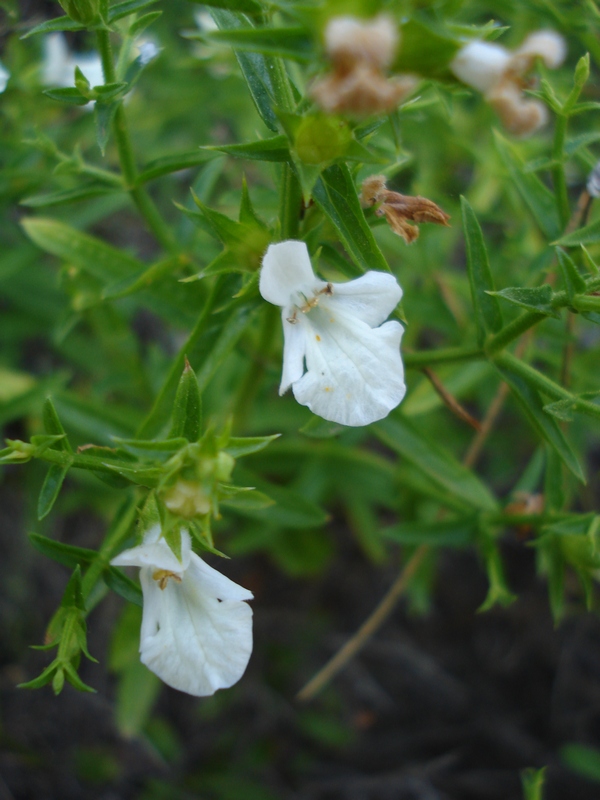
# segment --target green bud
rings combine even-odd
[[[229,482],[231,479],[231,474],[235,465],[235,460],[232,456],[223,451],[218,454],[215,471],[215,479],[220,482]]]
[[[590,72],[590,57],[588,52],[587,54],[581,57],[578,62],[575,71],[574,82],[577,87],[583,87],[589,78]]]
[[[317,115],[304,118],[297,129],[295,137],[295,149],[300,160],[307,164],[321,164],[343,156],[346,152],[352,140],[352,134],[347,122],[334,117],[328,117]]]
[[[63,688],[65,680],[65,676],[63,670],[59,668],[55,674],[52,683],[52,687],[55,694],[56,695],[60,694]]]
[[[98,18],[100,7],[100,0],[58,0],[66,14],[73,20],[83,25],[88,25],[92,23]]]

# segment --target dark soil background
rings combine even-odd
[[[95,695],[81,694],[69,687],[56,699],[49,687],[36,691],[19,690],[15,685],[40,673],[48,655],[27,649],[27,643],[39,643],[64,587],[67,571],[35,553],[23,537],[19,492],[10,473],[0,493],[2,615],[0,634],[1,800],[100,800],[180,798],[326,800],[514,800],[521,798],[520,769],[548,765],[545,800],[597,800],[600,786],[577,776],[561,762],[561,746],[575,742],[600,746],[600,621],[576,607],[556,630],[550,617],[545,584],[535,576],[533,554],[515,537],[504,544],[510,582],[520,599],[508,608],[477,614],[486,591],[486,580],[474,557],[464,552],[448,552],[440,562],[431,610],[424,615],[409,614],[403,604],[359,656],[312,705],[299,705],[293,695],[363,621],[395,578],[393,567],[373,568],[340,532],[335,566],[315,579],[290,579],[261,558],[236,559],[234,578],[255,591],[255,650],[247,673],[235,688],[200,701],[164,687],[145,735],[130,741],[119,736],[114,719],[115,677],[105,671],[109,634],[122,602],[111,594],[89,618],[89,645],[100,664],[85,663],[81,677],[99,690]],[[102,534],[98,520],[78,515],[62,520],[59,536],[73,543],[92,545]]]

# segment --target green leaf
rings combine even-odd
[[[275,95],[273,81],[273,76],[275,68],[273,59],[258,53],[247,53],[234,50],[240,68],[245,79],[258,112],[266,126],[274,132],[278,132],[278,123],[276,115],[273,109],[273,99]],[[215,8],[211,13],[220,30],[253,29],[250,21],[239,13]]]
[[[493,295],[494,287],[487,252],[480,225],[467,199],[461,196],[461,206],[463,218],[463,225],[467,255],[467,266],[477,332],[478,343],[483,346],[486,336],[499,331],[502,326],[502,316],[498,301]]]
[[[300,529],[321,527],[328,519],[328,514],[317,505],[295,490],[275,484],[261,478],[248,470],[236,466],[235,479],[247,485],[254,486],[260,492],[276,503],[267,508],[255,509],[251,508],[235,508],[239,513],[285,528]]]
[[[30,196],[20,201],[20,204],[32,208],[38,208],[54,206],[78,201],[92,197],[113,194],[120,190],[116,188],[111,188],[102,184],[96,183],[72,189],[53,192]]]
[[[584,484],[585,478],[578,462],[564,435],[553,418],[544,412],[543,403],[537,390],[534,386],[530,386],[522,376],[518,374],[505,364],[500,365],[496,360],[494,364],[509,386],[535,431],[551,446],[571,472]]]
[[[313,415],[309,421],[299,429],[299,432],[311,438],[322,439],[331,438],[347,430],[345,426],[325,420],[315,415]]]
[[[145,265],[139,270],[106,286],[102,293],[102,299],[114,299],[127,296],[145,289],[162,279],[169,276],[175,271],[181,268],[182,262],[180,256],[170,256],[146,267]]]
[[[65,88],[48,89],[43,91],[43,94],[50,98],[67,104],[81,106],[86,105],[91,101],[81,93],[76,87],[67,87]]]
[[[81,566],[77,563],[65,589],[61,602],[60,607],[67,610],[75,608],[80,611],[85,611],[85,606],[82,592],[81,579]]]
[[[45,518],[52,508],[57,498],[65,478],[69,470],[69,466],[63,467],[57,464],[52,464],[47,473],[39,495],[37,508],[38,520]]]
[[[435,547],[463,547],[474,542],[478,528],[477,518],[472,515],[451,520],[427,522],[419,521],[405,522],[383,529],[382,536],[407,545],[416,545],[425,544]]]
[[[271,162],[285,162],[291,160],[288,137],[282,133],[281,135],[276,136],[251,142],[227,145],[222,145],[206,146],[201,149],[205,151],[219,151],[235,157],[256,160]]]
[[[239,51],[258,53],[307,62],[313,58],[313,47],[311,38],[307,35],[306,30],[300,27],[278,27],[276,28],[260,28],[216,31],[209,33],[196,33],[186,34],[186,38],[197,39],[217,44],[229,45]]]
[[[153,180],[164,175],[169,174],[200,165],[213,158],[213,154],[207,151],[213,148],[202,148],[199,150],[177,154],[156,159],[147,163],[142,171],[139,175],[137,181],[140,184]]]
[[[60,221],[41,217],[22,219],[23,228],[31,240],[42,249],[77,266],[104,282],[113,281],[135,271],[140,271],[144,267],[140,261],[107,244]]]
[[[539,769],[526,769],[522,771],[521,776],[523,790],[524,800],[543,800],[543,790],[545,779],[546,767]]]
[[[347,166],[335,164],[324,170],[316,183],[313,193],[314,200],[336,229],[344,246],[357,268],[356,274],[361,274],[370,270],[391,271],[372,233],[361,208],[354,182]]]
[[[143,604],[143,597],[141,589],[138,584],[130,579],[120,570],[109,565],[102,574],[103,579],[109,588],[129,602],[141,607]]]
[[[577,743],[570,743],[563,746],[560,750],[561,761],[570,769],[587,779],[600,784],[600,750],[596,748],[586,745]]]
[[[273,434],[275,435],[260,437],[231,437],[222,449],[235,459],[261,451],[272,442],[279,438],[282,434]]]
[[[556,253],[563,278],[567,295],[570,302],[577,294],[584,294],[587,290],[586,284],[584,279],[579,272],[571,258],[557,246]]]
[[[50,20],[46,21],[34,27],[21,37],[22,39],[26,39],[36,34],[44,33],[44,34],[63,31],[75,31],[82,30],[85,26],[73,20],[66,15]]]
[[[141,11],[158,1],[156,0],[125,0],[125,2],[121,2],[113,5],[109,8],[108,19],[109,25],[120,19],[129,15]]]
[[[439,26],[425,23],[417,19],[411,19],[401,26],[402,41],[392,67],[394,72],[401,72],[416,73],[425,77],[438,77],[449,72],[449,64],[463,43],[458,37],[450,35]]]
[[[130,26],[128,34],[131,37],[135,38],[140,36],[143,32],[145,30],[162,16],[163,12],[161,11],[153,11],[141,16],[133,22]]]
[[[461,500],[466,501],[471,507],[488,511],[497,510],[497,502],[485,484],[470,470],[459,462],[447,451],[434,442],[427,439],[411,421],[397,413],[394,418],[389,418],[374,424],[372,429],[376,436],[405,460],[417,466],[433,484],[451,493]]]
[[[100,150],[102,155],[104,156],[110,133],[111,128],[119,103],[117,102],[103,102],[97,101],[94,110],[94,115],[96,130],[96,141]]]
[[[584,245],[594,244],[600,241],[600,220],[596,221],[563,236],[553,243],[560,246],[573,247]]]
[[[172,426],[169,435],[171,439],[182,437],[191,442],[196,442],[200,439],[202,408],[201,398],[196,375],[186,358],[184,369],[178,385],[173,408]]]
[[[29,538],[33,546],[46,556],[70,568],[74,568],[78,565],[87,565],[96,559],[98,555],[96,551],[87,548],[83,548],[65,544],[34,533],[30,533]]]
[[[495,132],[495,145],[502,161],[510,177],[522,198],[534,217],[540,229],[550,242],[558,238],[561,232],[561,228],[555,205],[554,195],[547,188],[534,174],[525,174],[523,163],[512,144],[497,132]]]
[[[494,296],[498,297],[527,310],[543,313],[556,318],[560,318],[560,314],[552,304],[554,293],[552,287],[548,284],[543,284],[542,286],[530,288],[526,287],[514,287],[506,288],[502,290],[488,293]]]
[[[262,4],[256,0],[207,0],[188,0],[191,2],[200,3],[205,6],[239,12],[253,14],[262,14],[263,10]]]

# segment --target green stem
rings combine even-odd
[[[485,358],[485,353],[481,348],[473,346],[460,347],[444,348],[436,350],[428,350],[417,352],[403,352],[403,360],[406,368],[420,369],[437,364],[452,363],[468,360],[473,360]]]
[[[297,239],[299,235],[300,217],[300,213],[302,201],[302,191],[298,180],[289,164],[284,164],[282,170],[281,188],[280,197],[280,228],[282,240],[293,239]]]
[[[114,133],[117,146],[122,173],[126,188],[142,216],[160,244],[166,249],[172,252],[177,252],[178,248],[167,225],[163,221],[151,198],[144,187],[137,185],[137,170],[123,104],[119,102],[114,119]],[[102,63],[105,83],[116,82],[116,72],[113,58],[109,32],[105,30],[98,30],[97,35],[97,43]]]
[[[564,149],[568,117],[564,114],[559,114],[556,118],[552,157],[554,164],[552,168],[552,173],[557,205],[558,212],[563,230],[568,225],[571,214],[570,213],[569,201],[564,168]]]
[[[535,312],[525,312],[503,328],[496,334],[490,337],[486,343],[485,347],[485,351],[488,356],[492,356],[496,353],[502,350],[510,343],[539,322],[546,318],[546,314]]]

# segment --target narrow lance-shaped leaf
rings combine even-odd
[[[556,209],[554,196],[540,180],[534,174],[525,174],[523,163],[515,152],[514,146],[498,133],[495,131],[495,144],[500,157],[519,193],[533,215],[540,229],[551,242],[560,235],[561,229]]]
[[[38,534],[33,533],[28,535],[32,545],[44,555],[70,568],[73,568],[78,565],[91,563],[97,556],[96,551],[89,549],[66,544],[43,536]]]
[[[522,376],[515,373],[508,365],[500,362],[501,357],[493,363],[510,387],[515,397],[521,406],[534,429],[555,451],[572,473],[585,484],[585,479],[580,466],[573,452],[554,418],[547,414],[543,408],[543,402],[536,388],[530,386]]]
[[[412,422],[402,415],[396,414],[394,418],[389,418],[374,424],[371,429],[381,441],[401,455],[403,459],[417,466],[433,484],[444,489],[460,499],[465,501],[473,508],[491,511],[497,509],[497,502],[488,489],[473,472],[463,465],[448,452],[437,444],[425,438]]]
[[[51,510],[59,494],[65,478],[69,470],[69,466],[63,467],[57,464],[52,464],[47,473],[39,495],[37,511],[38,520],[44,519]]]
[[[335,227],[345,248],[357,267],[356,274],[361,274],[370,270],[391,271],[377,243],[366,220],[359,201],[355,185],[347,165],[333,165],[322,172],[314,187],[313,194],[314,200]]]
[[[201,397],[196,376],[187,359],[177,390],[174,403],[172,425],[169,438],[183,437],[190,442],[196,442],[200,439],[201,421]]]
[[[72,452],[71,446],[66,436],[65,431],[59,418],[51,398],[47,397],[43,406],[43,421],[45,430],[49,435],[64,436],[64,438],[57,442],[56,449],[63,450],[66,452]]]
[[[478,344],[483,345],[487,334],[498,332],[502,326],[502,318],[499,304],[496,298],[488,292],[495,291],[486,248],[480,225],[471,207],[466,198],[461,197],[463,224],[467,253],[467,265],[477,332]]]
[[[554,244],[567,247],[573,247],[581,245],[585,245],[594,244],[600,241],[600,219],[583,227],[569,233],[559,239]]]

